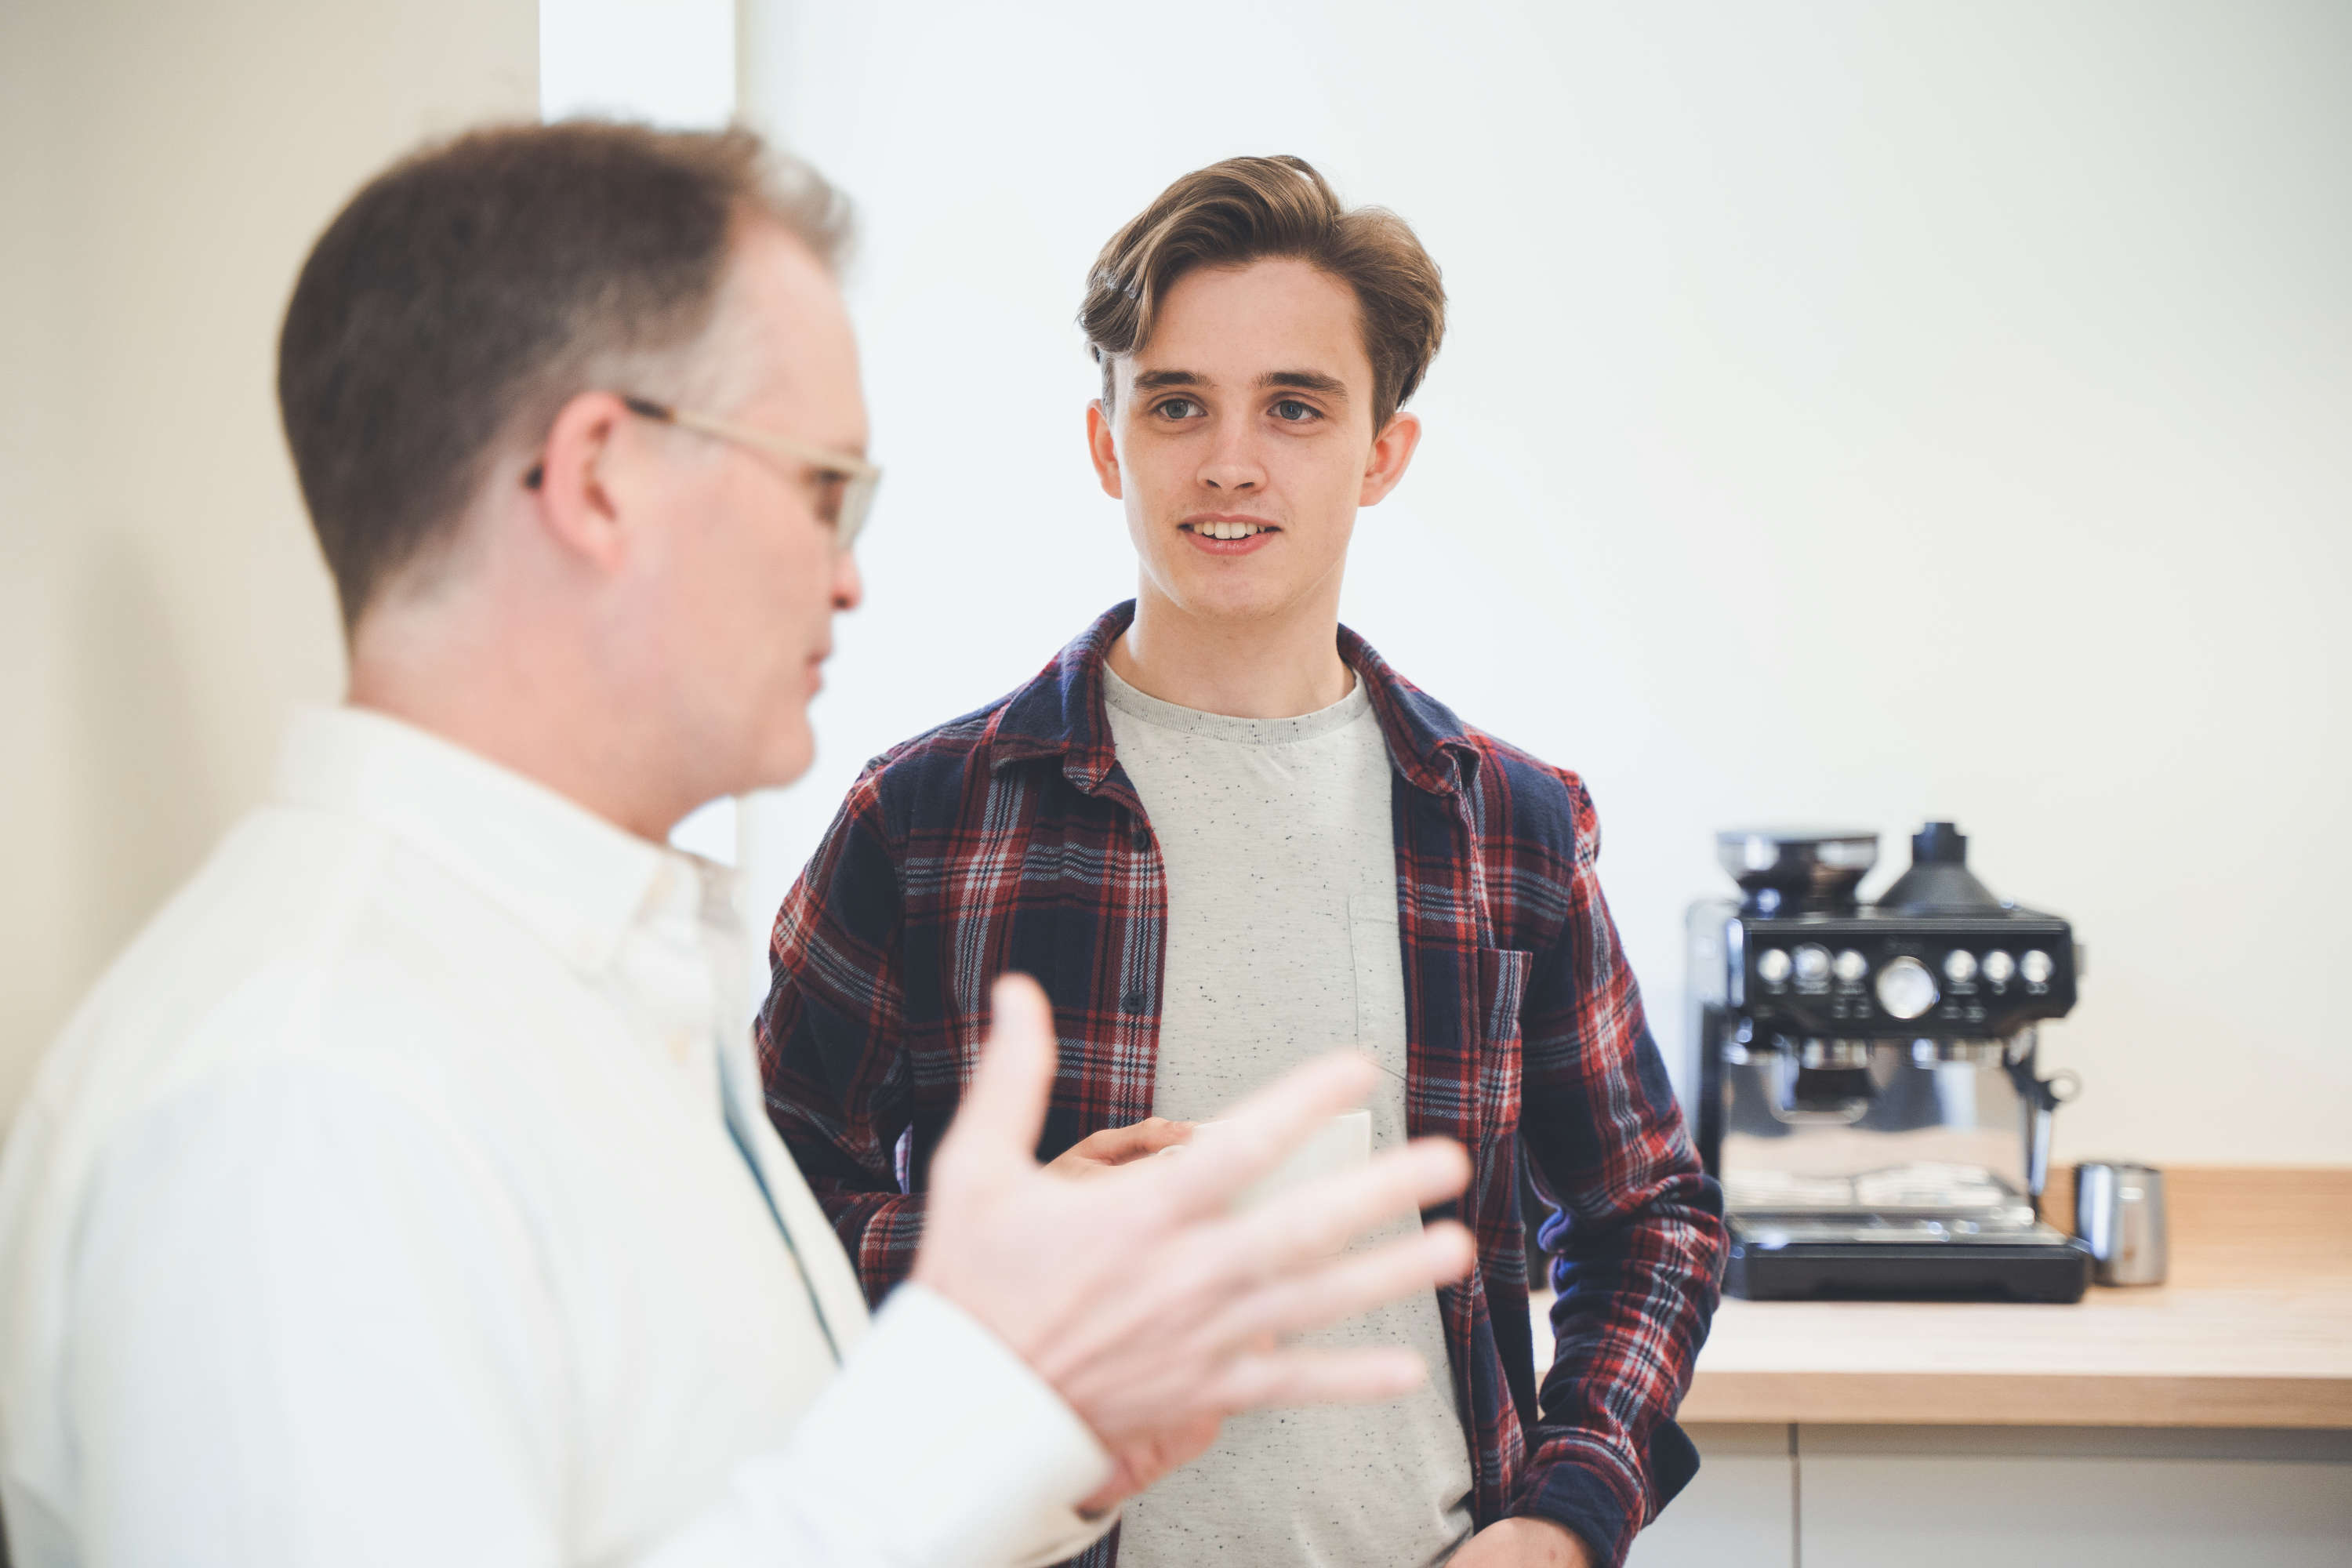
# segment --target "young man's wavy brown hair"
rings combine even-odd
[[[1363,340],[1373,374],[1373,430],[1377,436],[1416,389],[1443,341],[1445,302],[1440,270],[1404,220],[1382,207],[1345,208],[1320,173],[1300,157],[1284,156],[1231,158],[1180,177],[1108,241],[1093,265],[1078,320],[1102,373],[1106,408],[1113,402],[1115,356],[1131,353],[1149,338],[1160,300],[1180,279],[1199,268],[1231,268],[1269,258],[1303,259],[1349,286],[1358,300]]]

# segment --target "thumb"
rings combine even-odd
[[[992,1163],[1014,1160],[1024,1168],[1034,1166],[1034,1152],[1042,1131],[1058,1055],[1048,999],[1035,982],[1025,975],[1006,973],[992,990],[992,1025],[961,1108],[940,1152],[960,1163],[978,1158]]]

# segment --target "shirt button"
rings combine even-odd
[[[1139,850],[1149,850],[1151,846],[1151,837],[1150,831],[1147,824],[1139,821],[1133,827],[1132,841],[1135,848]]]
[[[1138,990],[1128,993],[1122,999],[1122,1010],[1130,1015],[1140,1014],[1146,1010],[1148,999],[1144,991]]]

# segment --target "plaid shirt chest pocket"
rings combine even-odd
[[[1522,951],[1484,947],[1477,954],[1480,1100],[1486,1110],[1487,1130],[1500,1136],[1515,1131],[1518,1121],[1521,1080],[1521,1012],[1534,954]]]
[[[1485,1134],[1476,1152],[1475,1179],[1481,1214],[1502,1215],[1515,1205],[1517,1138],[1522,1100],[1522,1008],[1534,954],[1522,951],[1482,947],[1477,953],[1477,1000],[1480,1037],[1477,1046],[1477,1097]]]

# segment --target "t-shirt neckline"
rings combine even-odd
[[[1300,716],[1278,719],[1258,719],[1219,714],[1187,708],[1150,696],[1124,680],[1106,661],[1102,666],[1106,705],[1129,717],[1171,731],[1243,745],[1271,746],[1296,744],[1329,733],[1371,713],[1369,689],[1360,674],[1351,670],[1352,685],[1349,693],[1333,704]]]

